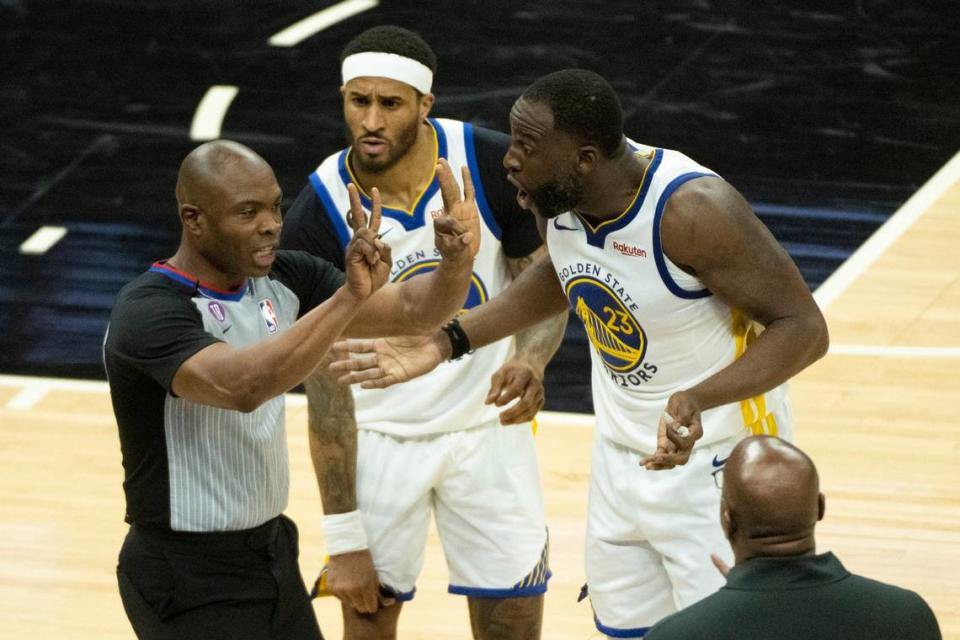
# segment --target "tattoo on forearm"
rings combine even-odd
[[[521,332],[516,335],[516,352],[521,353],[546,365],[558,348],[563,338],[568,318],[568,313],[564,312],[546,320]]]
[[[356,464],[357,440],[353,398],[349,387],[337,383],[335,378],[324,369],[314,374],[305,384],[308,400],[308,416],[310,451],[324,511],[328,514],[348,512],[357,509],[356,492]]]
[[[542,253],[541,249],[537,249],[532,253],[526,256],[515,258],[508,258],[507,261],[508,269],[514,279],[525,269],[531,265]]]
[[[516,334],[516,351],[545,365],[552,357],[561,343],[565,330],[568,318],[568,313],[564,312]],[[507,262],[509,271],[514,278],[521,272],[535,262],[537,258],[546,253],[545,247],[541,246],[529,255],[519,258],[508,258]]]

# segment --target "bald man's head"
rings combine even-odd
[[[824,502],[819,490],[819,478],[812,460],[795,446],[778,438],[767,436],[754,436],[741,441],[732,451],[725,465],[721,513],[722,525],[739,561],[754,556],[771,556],[794,555],[814,552],[814,527],[823,516]]]
[[[182,161],[176,187],[179,216],[182,224],[181,244],[175,257],[181,265],[190,267],[194,276],[237,285],[249,277],[260,277],[268,274],[275,258],[282,221],[281,207],[282,193],[272,169],[266,161],[246,146],[226,140],[218,140],[198,146]]]
[[[229,189],[232,178],[252,173],[267,171],[272,175],[272,170],[263,158],[246,146],[229,140],[215,140],[199,146],[189,153],[181,163],[176,186],[176,196],[179,209],[185,204],[191,204],[201,208],[208,208],[221,197],[224,188]]]

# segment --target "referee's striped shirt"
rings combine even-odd
[[[274,397],[249,414],[203,405],[173,395],[170,385],[179,366],[198,351],[220,340],[240,349],[269,339],[288,329],[298,317],[327,299],[343,283],[343,274],[329,263],[301,252],[279,251],[270,276],[248,280],[244,287],[231,293],[213,289],[166,264],[157,263],[119,292],[104,342],[104,361],[119,431],[125,476],[126,520],[142,526],[189,532],[233,531],[255,527],[281,514],[287,505],[289,479],[283,396]]]

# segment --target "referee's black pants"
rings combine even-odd
[[[220,533],[187,533],[159,531],[132,525],[121,549],[117,571],[120,593],[126,613],[140,640],[322,640],[322,636],[298,566],[298,533],[293,521],[281,515],[254,529]]]

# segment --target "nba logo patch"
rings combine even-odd
[[[208,302],[208,309],[210,312],[219,322],[224,323],[226,316],[225,309],[220,303],[215,301]]]
[[[269,333],[274,334],[278,329],[279,323],[273,307],[272,300],[270,299],[265,299],[258,302],[261,314],[265,321]]]

